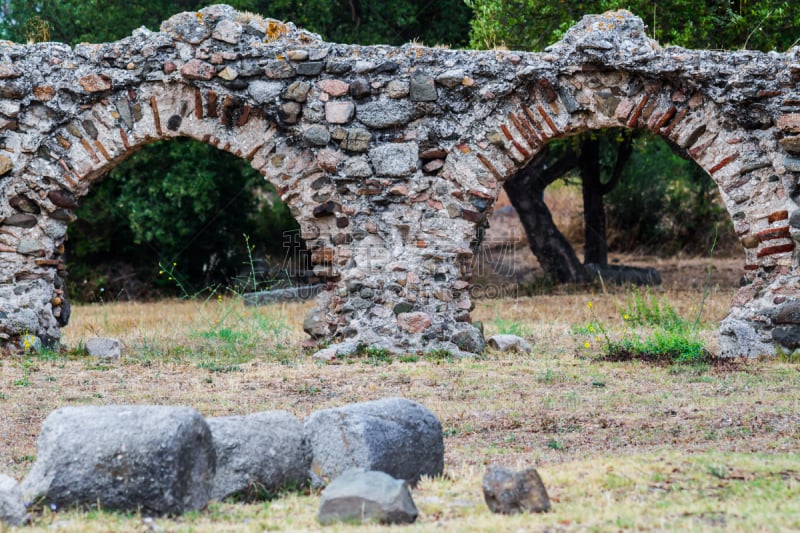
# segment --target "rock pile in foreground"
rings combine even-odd
[[[233,497],[245,501],[261,499],[311,484],[323,488],[317,521],[324,525],[339,522],[374,522],[392,524],[413,523],[419,514],[408,487],[423,477],[443,474],[444,451],[441,424],[433,413],[420,404],[401,398],[390,398],[317,411],[303,423],[286,411],[270,411],[249,415],[205,419],[190,407],[112,405],[60,408],[45,419],[37,445],[37,461],[22,483],[0,474],[0,525],[19,526],[27,522],[26,505],[37,509],[48,504],[51,509],[92,508],[140,513],[146,516],[172,516],[204,508],[211,501]],[[518,472],[491,465],[482,481],[485,500],[492,513],[546,512],[551,506],[545,487],[535,469]]]
[[[27,477],[18,486],[12,478],[0,477],[0,521],[15,526],[25,521],[24,501],[35,507],[48,505],[56,509],[78,507],[137,512],[150,516],[173,515],[204,508],[210,501],[233,497],[245,500],[265,498],[286,489],[306,486],[313,480],[319,487],[351,468],[386,472],[400,479],[396,483],[415,482],[423,475],[441,475],[443,468],[443,445],[441,425],[433,413],[419,404],[397,397],[316,412],[304,424],[284,410],[206,419],[190,407],[112,405],[62,408],[51,413],[43,424],[37,444],[37,460]],[[401,490],[393,485],[390,493]],[[375,478],[371,472],[366,482]]]

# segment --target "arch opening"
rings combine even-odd
[[[525,166],[505,182],[484,240],[484,246],[502,247],[517,244],[532,251],[537,258],[536,271],[524,252],[515,275],[526,284],[541,285],[537,277],[540,271],[553,282],[584,282],[602,276],[606,282],[650,284],[660,280],[657,270],[625,269],[624,261],[637,256],[648,256],[661,260],[676,256],[708,256],[711,245],[716,258],[745,258],[714,181],[681,150],[649,132],[615,128],[550,142]],[[589,204],[601,213],[586,214],[587,196]],[[497,266],[507,272],[516,270],[501,261]],[[735,275],[727,284],[739,283]]]
[[[300,271],[301,261],[307,257],[298,224],[271,184],[242,159],[186,137],[151,144],[136,152],[93,184],[75,212],[77,219],[69,228],[66,253],[71,282],[67,284],[69,297],[74,302],[149,300],[167,296],[188,297],[208,297],[231,292],[249,292],[304,282],[305,270]]]

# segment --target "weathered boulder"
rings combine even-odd
[[[194,409],[186,407],[111,405],[107,406],[67,407],[56,410],[45,419],[37,444],[37,459],[32,469],[19,487],[25,502],[41,500],[63,507],[99,505],[103,510],[140,511],[145,514],[172,515],[203,508],[208,502],[215,469],[215,455],[210,431],[203,417]]]
[[[311,461],[310,450],[303,436],[303,426],[299,420],[286,411],[271,411],[242,416],[207,418],[216,454],[216,473],[212,482],[211,499],[221,500],[230,496],[240,496],[247,500],[256,499],[292,487],[301,487],[308,483],[308,473]]]
[[[531,353],[531,346],[526,340],[518,336],[509,334],[497,334],[490,337],[487,341],[488,346],[498,351],[505,352],[516,351],[522,353]]]
[[[775,331],[765,331],[761,328],[757,327],[755,322],[740,318],[734,313],[723,320],[720,325],[718,339],[721,353],[728,357],[742,356],[749,357],[760,357],[766,355],[775,355],[776,349],[773,342],[783,342],[792,343],[791,336],[779,330],[776,336]],[[793,346],[787,346],[788,350],[793,350]]]
[[[27,520],[26,510],[16,480],[8,476],[0,475],[0,527],[4,523],[9,526],[22,526]]]
[[[406,523],[413,523],[419,514],[405,481],[398,480],[383,472],[368,471],[356,467],[346,471],[332,481],[322,493],[320,507],[318,513],[318,521],[324,525],[338,522],[359,523],[373,521],[385,524]]]
[[[477,328],[470,326],[460,331],[452,336],[452,342],[462,351],[473,354],[481,354],[485,349],[485,344],[482,332]]]
[[[416,483],[422,475],[433,476],[441,475],[444,463],[444,448],[441,425],[433,413],[418,403],[402,398],[389,398],[380,400],[353,404],[342,407],[314,412],[305,422],[304,430],[312,452],[311,477],[313,486],[322,486],[348,469],[355,467],[384,472],[396,478]]]
[[[487,470],[482,482],[484,497],[488,507],[492,512],[502,514],[515,514],[525,512],[545,512],[550,510],[550,499],[537,471],[532,468],[517,472],[498,465],[491,465]]]
[[[90,356],[102,359],[118,359],[121,354],[120,343],[119,339],[111,338],[94,337],[87,340],[85,345],[87,352]]]

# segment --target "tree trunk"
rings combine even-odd
[[[547,274],[553,279],[561,283],[574,283],[588,281],[583,267],[570,244],[554,223],[550,212],[543,198],[544,188],[577,164],[577,154],[570,153],[548,168],[543,168],[545,154],[538,156],[526,167],[505,183],[504,187],[514,208],[517,212],[526,234],[530,248]]]
[[[606,221],[603,198],[599,146],[599,141],[594,138],[588,138],[582,142],[579,162],[582,184],[585,232],[584,255],[584,263],[595,263],[599,265],[607,265],[608,259],[606,236]]]

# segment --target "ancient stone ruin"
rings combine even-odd
[[[625,10],[587,17],[544,53],[451,50],[414,45],[366,47],[326,43],[319,36],[286,24],[215,5],[199,12],[181,13],[163,23],[160,33],[142,29],[115,43],[77,45],[0,43],[0,221],[0,334],[5,344],[29,333],[52,344],[70,315],[65,295],[64,237],[79,200],[104,174],[135,151],[157,140],[186,135],[246,159],[274,185],[300,224],[318,275],[328,282],[305,326],[313,338],[380,344],[396,351],[469,348],[478,333],[471,323],[470,264],[498,190],[550,140],[601,127],[647,128],[681,147],[716,180],[746,252],[745,281],[720,328],[721,355],[759,355],[800,347],[800,293],[796,241],[800,236],[800,85],[800,47],[786,53],[697,51],[660,46],[646,36],[644,23]]]

